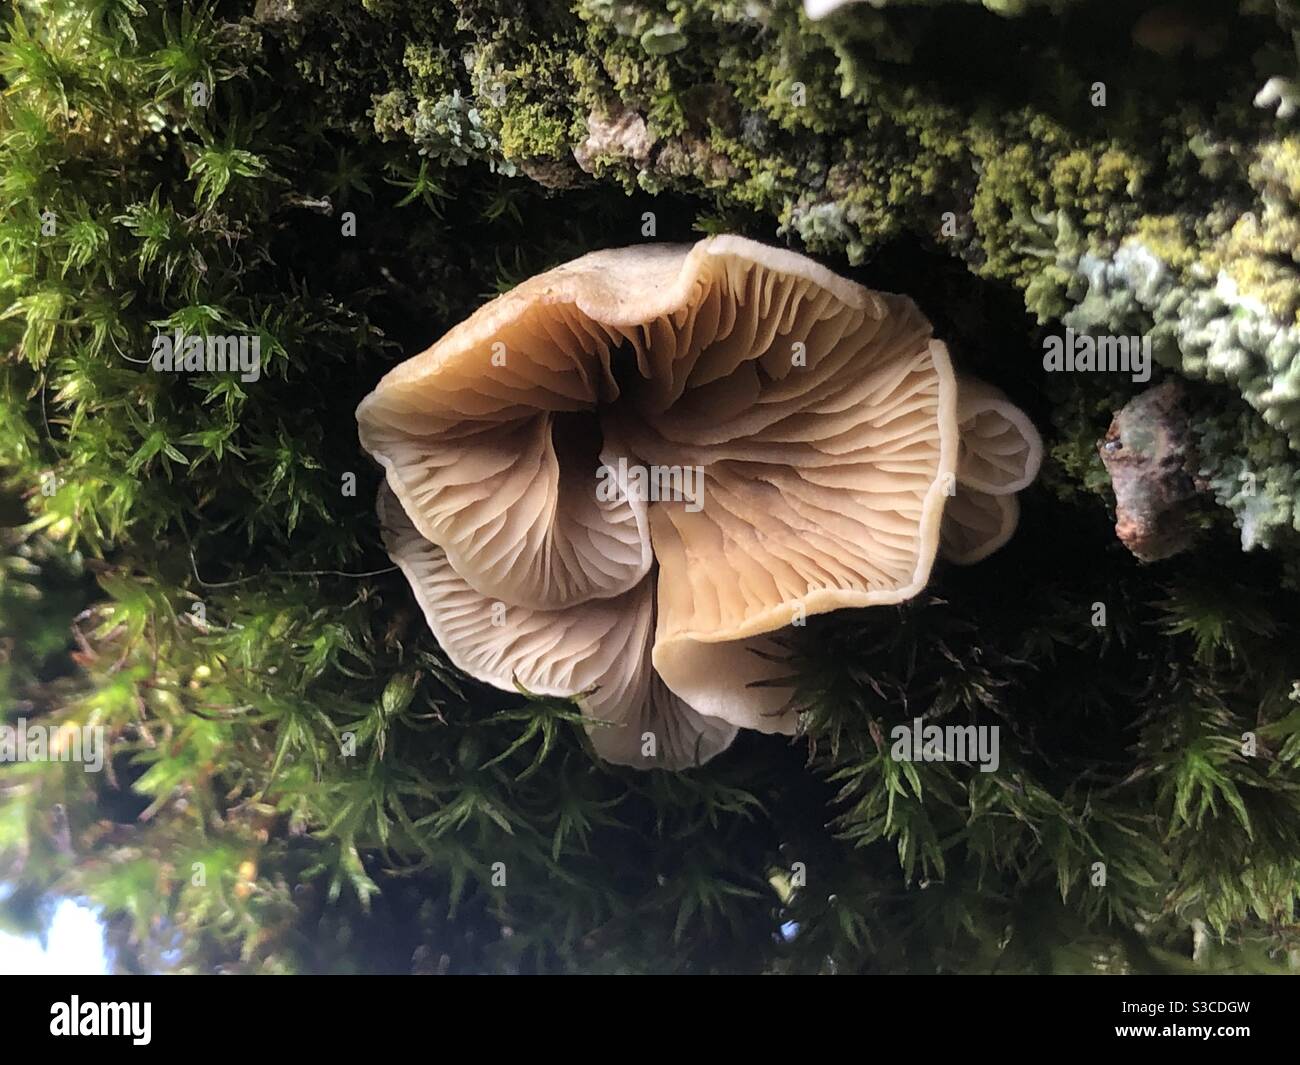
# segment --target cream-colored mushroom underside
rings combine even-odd
[[[927,582],[954,478],[971,484],[968,521],[945,528],[944,541],[958,557],[978,552],[1009,528],[991,528],[987,500],[1011,500],[1037,443],[1007,429],[990,396],[962,417],[973,444],[959,452],[958,387],[945,349],[910,299],[866,290],[800,256],[733,237],[716,237],[692,246],[646,246],[593,253],[534,278],[479,310],[428,350],[392,370],[357,410],[362,444],[384,466],[392,498],[384,507],[389,549],[411,581],[431,626],[454,662],[483,681],[578,698],[592,719],[591,740],[603,757],[628,764],[691,765],[727,747],[737,727],[789,732],[795,725],[778,648],[767,635],[818,612],[903,601]],[[598,467],[628,465],[704,468],[702,506],[683,500],[645,501],[624,492],[604,501],[596,491]],[[653,733],[659,748],[651,759],[642,754],[645,733]]]

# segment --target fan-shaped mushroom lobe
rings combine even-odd
[[[382,488],[378,507],[386,548],[406,577],[434,635],[454,665],[469,676],[507,691],[520,687],[535,695],[577,699],[587,719],[587,731],[596,750],[606,761],[638,767],[678,769],[703,763],[727,748],[735,737],[735,728],[720,719],[702,716],[667,690],[651,670],[650,655],[653,626],[653,580],[648,577],[624,595],[547,611],[514,606],[481,595],[457,574],[444,551],[421,536],[390,489]]]
[[[1042,460],[1043,448],[1041,438],[1025,413],[1015,405],[996,387],[966,375],[959,375],[957,416],[961,443],[958,465],[958,480],[972,488],[997,495],[1008,495],[1022,490],[1035,480]]]
[[[1030,484],[1037,475],[1044,454],[1041,438],[1025,413],[995,387],[965,374],[959,375],[958,416],[960,447],[954,498],[948,500],[942,524],[940,553],[946,558],[963,565],[978,562],[1006,544],[1017,528],[1020,510],[1015,494]]]
[[[833,286],[799,260],[753,252],[744,257],[722,249],[711,297],[683,325],[671,404],[655,416],[636,421],[628,430],[628,448],[650,463],[677,461],[703,470],[703,505],[664,501],[651,509],[651,537],[659,567],[659,619],[653,662],[668,686],[700,710],[761,731],[794,731],[789,689],[778,682],[789,673],[772,646],[760,648],[744,643],[815,614],[845,607],[894,603],[913,596],[926,582],[936,553],[945,487],[953,478],[957,452],[955,382],[945,347],[931,338],[928,324],[908,299],[869,292],[835,277]]]
[[[955,496],[948,501],[942,525],[940,550],[944,558],[961,565],[968,565],[982,560],[1006,544],[1014,533],[1019,519],[1019,505],[1015,495],[995,495],[959,484]]]

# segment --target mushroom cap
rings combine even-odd
[[[948,501],[942,526],[941,551],[944,558],[960,565],[968,565],[981,561],[1006,544],[1015,532],[1019,518],[1019,504],[1015,495],[995,495],[959,485],[956,495]]]
[[[1044,454],[1041,438],[1026,414],[1012,403],[1000,389],[963,373],[960,377],[957,410],[961,440],[956,479],[956,492],[946,505],[942,524],[940,553],[948,560],[964,565],[977,563],[1006,544],[1014,533],[1021,513],[1015,494],[1027,486],[1036,478]]]
[[[960,428],[961,446],[956,477],[963,485],[996,495],[1007,495],[1023,490],[1035,479],[1041,465],[1043,450],[1041,437],[1023,410],[1013,404],[1001,390],[985,382],[964,374],[959,376],[957,415]]]
[[[650,644],[653,628],[653,583],[648,577],[622,596],[555,610],[536,610],[495,601],[475,591],[452,568],[444,551],[421,536],[390,489],[381,487],[377,508],[386,548],[407,579],[430,628],[453,664],[470,677],[507,691],[521,688],[535,695],[576,699],[587,719],[587,732],[597,753],[607,761],[637,767],[679,769],[705,762],[730,746],[737,730],[722,720],[701,715],[668,691],[650,667]],[[655,735],[655,756],[643,755],[647,731]]]
[[[652,559],[643,506],[627,498],[604,504],[590,491],[596,466],[618,458],[603,447],[576,476],[564,478],[557,446],[557,414],[592,410],[620,394],[611,365],[616,346],[642,342],[637,332],[638,307],[662,308],[681,301],[686,246],[656,245],[593,253],[535,277],[479,309],[424,352],[393,368],[356,411],[362,445],[385,468],[389,484],[421,535],[445,549],[455,569],[482,593],[541,608],[563,606],[629,591],[648,572]]]
[[[443,561],[407,569],[438,636],[480,678],[504,687],[501,663],[521,654],[480,631],[457,629],[437,604],[455,576],[459,595],[497,599],[569,634],[550,643],[529,629],[510,638],[542,658],[520,682],[538,693],[567,693],[604,652],[570,650],[583,642],[563,612],[576,608],[603,619],[611,646],[640,646],[641,636],[615,619],[653,616],[652,665],[672,694],[711,719],[764,731],[793,732],[794,718],[780,647],[764,637],[813,613],[901,602],[926,585],[938,547],[947,486],[959,472],[958,386],[945,347],[909,298],[867,290],[794,253],[725,235],[687,245],[649,245],[593,253],[533,278],[485,306],[427,350],[392,370],[357,409],[362,443],[385,468],[387,483],[415,535]],[[703,499],[640,499],[625,488],[603,501],[594,490],[596,471],[622,459],[646,468],[701,470]],[[1008,461],[999,432],[980,433],[970,474],[991,482]],[[655,579],[657,610],[640,589]],[[971,415],[979,428],[996,403]],[[618,682],[630,695],[640,682],[625,677]]]

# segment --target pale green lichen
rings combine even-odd
[[[1085,253],[1077,268],[1088,284],[1085,297],[1063,318],[1066,325],[1084,332],[1141,333],[1151,337],[1156,361],[1189,378],[1232,384],[1263,418],[1263,426],[1246,414],[1214,419],[1204,415],[1195,423],[1201,435],[1202,474],[1210,483],[1217,500],[1232,511],[1245,547],[1273,543],[1278,529],[1296,527],[1294,505],[1300,486],[1300,466],[1293,451],[1300,448],[1300,329],[1276,320],[1260,302],[1242,296],[1227,274],[1190,284],[1146,246],[1133,239],[1107,259]]]
[[[1247,411],[1203,412],[1194,423],[1198,451],[1203,457],[1199,474],[1207,483],[1217,503],[1231,511],[1240,533],[1243,549],[1275,546],[1282,537],[1294,538],[1294,533],[1300,532],[1300,512],[1296,509],[1300,494],[1300,469],[1282,436],[1263,425]]]
[[[1206,257],[1207,269],[1224,271],[1244,295],[1259,300],[1282,321],[1295,322],[1300,320],[1300,190],[1300,138],[1293,136],[1265,143],[1248,170],[1248,178],[1258,197],[1256,209],[1241,214],[1233,224],[1227,235]]]
[[[1129,240],[1109,259],[1089,253],[1079,258],[1078,273],[1087,280],[1087,295],[1063,318],[1066,325],[1087,332],[1139,332],[1150,336],[1158,362],[1189,377],[1233,384],[1269,425],[1285,434],[1293,448],[1300,449],[1300,329],[1273,316],[1259,300],[1242,294],[1226,271],[1194,281],[1179,276],[1168,264],[1137,240]]]
[[[421,155],[426,155],[444,164],[465,165],[473,158],[498,151],[499,143],[485,126],[478,110],[455,89],[449,96],[433,99],[414,100],[401,90],[394,90],[377,99],[375,105],[375,128],[383,134],[400,130],[416,145]]]

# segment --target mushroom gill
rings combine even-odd
[[[1015,528],[1015,493],[1032,481],[1043,449],[1028,419],[992,387],[955,377],[946,349],[910,299],[865,289],[794,253],[725,235],[686,245],[651,245],[592,253],[531,279],[478,310],[426,351],[393,369],[357,409],[361,442],[387,472],[379,507],[388,549],[407,577],[436,637],[459,668],[496,687],[578,699],[597,754],[620,764],[677,768],[702,763],[728,746],[739,727],[792,734],[796,717],[777,631],[817,612],[906,601],[926,584],[939,544],[956,561],[972,561],[1001,545]]]

